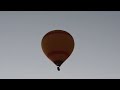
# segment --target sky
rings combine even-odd
[[[118,11],[0,11],[0,79],[120,79],[120,24],[120,12]],[[41,41],[44,35],[50,31],[53,30],[57,30],[55,29],[64,30],[70,33],[73,37],[75,42],[75,46],[73,52],[69,58],[63,63],[61,67],[61,71],[57,71],[55,64],[52,63],[45,55],[42,50],[41,45]]]

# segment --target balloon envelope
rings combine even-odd
[[[67,32],[62,30],[55,30],[48,32],[43,38],[41,44],[43,51],[48,58],[56,65],[60,67],[65,60],[67,60],[67,59],[71,54],[74,48],[74,40],[72,36]]]

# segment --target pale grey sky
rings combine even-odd
[[[37,78],[40,79],[68,79],[66,78],[75,79],[94,79],[99,78],[97,79],[106,78],[120,78],[120,22],[120,12],[114,11],[0,11],[0,78],[9,79],[14,79],[18,78],[19,79],[23,78],[28,79],[26,78],[33,79]],[[48,32],[55,29],[59,29],[64,30],[70,33],[73,37],[75,41],[75,47],[73,52],[66,62],[64,62],[61,67],[61,71],[59,73],[56,69],[56,67],[44,54],[41,47],[41,41],[43,36]]]

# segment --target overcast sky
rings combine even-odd
[[[8,11],[0,11],[0,78],[3,79],[22,79],[59,79],[94,79],[119,78],[120,80],[120,12],[114,11]],[[41,45],[41,41],[43,36],[48,32],[55,29],[59,29],[64,30],[68,32],[73,36],[75,43],[75,47],[73,52],[69,58],[62,64],[60,73],[57,70],[55,64],[52,63],[45,55],[42,50]]]

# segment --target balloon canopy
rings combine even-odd
[[[63,63],[63,62],[67,60],[67,59],[71,54],[74,48],[74,40],[72,36],[67,32],[62,30],[54,30],[49,32],[43,37],[41,44],[42,48],[42,49],[46,56],[57,66],[58,71],[60,71],[60,68],[59,68]]]

